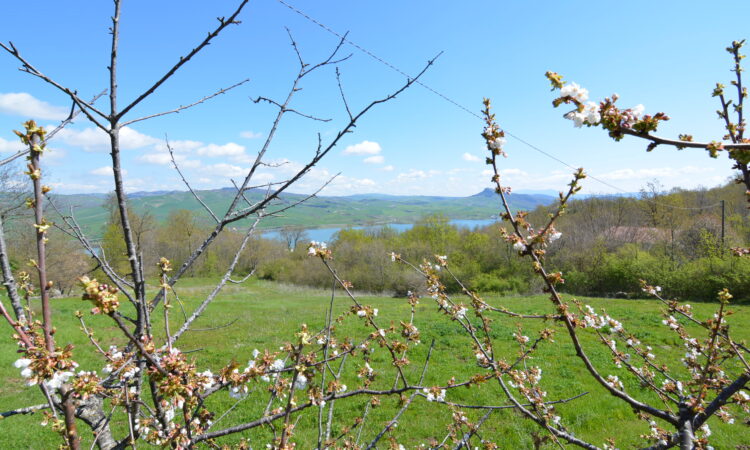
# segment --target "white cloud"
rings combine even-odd
[[[411,169],[409,172],[401,173],[397,176],[396,181],[400,183],[412,181],[414,180],[427,178],[429,175],[425,172],[421,170]]]
[[[380,169],[380,170],[385,171],[392,171],[396,168],[392,165],[388,165],[381,168]]]
[[[474,162],[478,162],[482,160],[477,156],[466,152],[462,155],[462,159],[466,161]]]
[[[231,142],[223,145],[211,144],[201,147],[196,150],[196,153],[200,155],[213,156],[236,156],[241,155],[245,152],[245,147],[241,145]]]
[[[169,140],[169,147],[175,152],[190,152],[205,145],[199,141],[187,140]],[[159,150],[167,151],[167,147],[166,142],[161,142],[154,147]]]
[[[202,165],[201,161],[197,160],[190,160],[178,158],[177,160],[180,167],[191,168],[198,168],[202,166]]]
[[[204,174],[207,174],[225,177],[228,178],[235,178],[247,175],[248,169],[233,165],[225,163],[218,163],[211,165],[206,166],[200,171]]]
[[[112,176],[113,174],[113,168],[110,166],[104,166],[90,171],[89,173],[93,175],[104,176]]]
[[[88,184],[70,183],[56,182],[51,182],[47,184],[49,184],[55,191],[71,193],[80,193],[101,192],[105,191],[104,186],[100,185]]]
[[[348,146],[342,153],[346,155],[375,155],[381,152],[382,149],[380,145],[376,142],[369,141],[365,140],[360,143]]]
[[[68,116],[69,110],[65,108],[51,105],[34,97],[27,93],[0,93],[0,113],[44,120],[60,120],[64,119]]]
[[[57,133],[56,138],[69,145],[79,147],[86,151],[106,151],[110,149],[110,139],[108,134],[98,128],[89,127],[82,130],[76,130],[69,128],[64,128]],[[160,144],[162,141],[153,137],[143,134],[129,127],[123,127],[120,132],[120,148],[124,150],[136,149]]]
[[[140,161],[150,163],[152,164],[165,165],[171,164],[171,159],[169,153],[148,153],[140,156],[138,159]]]
[[[528,173],[520,169],[515,168],[511,168],[509,169],[504,169],[500,170],[501,175],[512,176],[516,175],[519,176],[528,176]]]
[[[609,180],[629,180],[638,179],[661,178],[669,178],[693,174],[704,174],[708,171],[713,171],[713,168],[703,168],[692,166],[687,166],[679,168],[666,167],[660,168],[636,169],[625,168],[597,175],[598,178]]]
[[[240,137],[247,139],[254,139],[261,138],[264,134],[259,132],[254,132],[250,130],[246,130],[248,131],[244,131],[240,132]]]
[[[60,162],[65,160],[67,153],[65,150],[58,148],[50,147],[46,147],[44,154],[44,161],[50,162],[56,165],[60,164]]]
[[[8,153],[12,152],[14,153],[19,151],[23,149],[23,144],[19,141],[10,141],[0,138],[0,153]]]
[[[152,152],[141,155],[138,159],[140,161],[152,164],[161,165],[171,165],[172,161],[169,153],[165,150],[159,150],[155,148]],[[196,168],[201,166],[201,162],[198,160],[190,160],[185,157],[185,155],[178,153],[174,153],[174,157],[180,168]]]
[[[384,161],[384,157],[381,155],[375,155],[377,156],[372,156],[364,159],[363,162],[367,164],[382,164]]]

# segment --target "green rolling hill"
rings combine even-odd
[[[284,212],[282,217],[270,217],[262,221],[261,228],[268,229],[289,225],[311,228],[329,226],[362,225],[394,223],[412,223],[426,215],[440,213],[451,219],[487,219],[497,215],[500,210],[499,198],[489,188],[469,197],[403,196],[376,194],[363,194],[348,196],[318,196]],[[180,209],[192,210],[203,221],[210,223],[210,217],[190,193],[182,191],[164,192],[139,192],[129,194],[130,204],[138,214],[150,213],[158,222],[164,222],[172,211]],[[107,194],[74,194],[70,195],[57,195],[53,199],[61,210],[68,211],[72,209],[79,224],[92,236],[99,236],[108,216],[106,205]],[[202,199],[219,217],[227,210],[235,191],[232,187],[214,190],[196,191]],[[540,194],[516,194],[510,195],[511,206],[515,209],[532,209],[537,206],[549,204],[556,200],[554,196]],[[269,212],[302,200],[306,195],[286,193],[269,208]],[[246,196],[250,202],[260,200],[265,192],[258,190],[248,191]],[[248,224],[248,221],[238,223],[238,227]]]

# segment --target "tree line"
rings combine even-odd
[[[650,183],[636,196],[597,196],[572,201],[557,223],[563,237],[549,246],[548,263],[566,274],[562,290],[576,295],[632,297],[641,295],[640,280],[646,279],[665,288],[676,297],[693,300],[709,298],[722,286],[729,287],[739,299],[750,299],[750,266],[745,259],[732,257],[728,249],[750,240],[750,228],[743,191],[733,182],[711,189],[676,189],[666,192],[658,184]],[[400,232],[388,226],[366,229],[342,228],[328,244],[341,267],[346,267],[345,277],[360,291],[400,295],[421,290],[424,284],[418,274],[392,263],[392,251],[412,261],[421,261],[439,255],[447,256],[460,279],[474,290],[510,295],[540,292],[541,285],[528,266],[520,262],[512,245],[502,240],[499,224],[469,229],[451,225],[447,217],[437,214],[422,218],[411,229]],[[237,264],[237,273],[243,275],[255,272],[260,278],[287,283],[328,288],[331,274],[306,256],[309,239],[300,227],[285,227],[278,232],[279,239],[253,238]],[[135,242],[149,278],[159,275],[156,260],[165,255],[178,267],[193,253],[210,226],[192,210],[173,210],[163,223],[147,213],[130,212]],[[53,231],[49,252],[57,280],[74,280],[80,273],[97,272],[95,261],[71,239],[58,231]],[[246,230],[230,228],[191,267],[186,275],[196,277],[216,277],[229,263]],[[108,212],[101,239],[101,253],[112,266],[126,274],[128,265],[118,210],[111,197],[103,206]],[[31,237],[14,230],[24,227],[10,227],[10,245],[14,268],[20,268],[31,256]],[[541,206],[528,213],[530,223],[541,223],[555,206]],[[449,292],[459,292],[462,286],[448,281],[446,285]],[[57,288],[67,294],[73,286],[72,281]],[[723,230],[721,200],[724,204]]]

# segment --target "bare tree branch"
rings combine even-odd
[[[250,81],[250,79],[246,79],[227,87],[221,89],[210,95],[204,97],[190,104],[179,107],[171,110],[153,114],[139,118],[133,119],[125,122],[121,124],[122,127],[138,122],[170,114],[179,113],[185,110],[196,106],[225,93]]]

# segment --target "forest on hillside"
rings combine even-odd
[[[648,184],[637,197],[596,196],[573,201],[557,225],[563,236],[548,248],[550,265],[566,274],[562,290],[577,295],[635,297],[641,296],[640,279],[663,286],[671,296],[688,300],[710,299],[721,287],[728,287],[738,299],[750,300],[750,262],[732,256],[729,249],[750,239],[750,227],[743,190],[730,183],[717,188],[663,192],[657,184]],[[399,294],[423,289],[423,282],[417,274],[391,262],[391,251],[413,262],[443,254],[448,257],[458,277],[473,290],[505,294],[540,293],[542,286],[530,267],[517,258],[512,246],[501,238],[499,224],[468,230],[451,225],[445,215],[424,216],[412,229],[400,232],[386,226],[368,229],[342,229],[328,245],[332,248],[345,278],[359,291]],[[240,260],[237,272],[243,274],[255,273],[260,278],[301,285],[326,287],[331,283],[327,271],[306,255],[309,241],[303,228],[289,225],[281,230],[279,239],[254,238]],[[157,276],[157,260],[164,255],[180,266],[195,249],[208,229],[193,210],[172,210],[165,221],[160,222],[147,213],[132,212],[134,236],[149,276]],[[69,237],[59,231],[54,231],[49,250],[54,280],[62,280],[58,287],[60,294],[69,293],[77,276],[86,272],[98,272],[94,260]],[[232,228],[220,236],[215,245],[200,257],[187,275],[196,277],[216,277],[230,261],[244,234],[244,230]],[[112,266],[126,274],[128,265],[117,210],[110,201],[101,206],[107,217],[100,250]],[[8,225],[9,242],[12,264],[18,268],[31,258],[32,237],[22,231],[29,217],[14,217]],[[552,205],[538,207],[527,214],[531,223],[541,224],[552,209]],[[449,291],[458,292],[461,287],[448,281]]]

